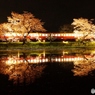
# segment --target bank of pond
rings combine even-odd
[[[70,48],[68,49],[73,48],[94,48],[95,46],[95,42],[94,41],[92,42],[88,41],[84,42],[79,42],[73,41],[75,42],[71,41],[73,42],[69,41],[65,41],[61,42],[26,42],[24,45],[23,42],[0,42],[0,49],[57,49]]]

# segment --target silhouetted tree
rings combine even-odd
[[[60,27],[59,32],[65,33],[69,33],[67,32],[72,33],[73,31],[73,26],[69,24],[64,24],[64,25]]]

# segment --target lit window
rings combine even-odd
[[[68,34],[65,34],[65,36],[68,36]]]
[[[35,32],[34,36],[38,36],[37,32],[36,34]]]
[[[62,37],[64,34],[61,34]]]
[[[48,36],[48,34],[45,35]]]
[[[42,34],[42,36],[45,36],[45,34]]]
[[[55,36],[58,36],[56,33]]]
[[[60,34],[57,35],[60,36]]]

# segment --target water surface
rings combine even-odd
[[[13,51],[9,50],[11,51],[0,51],[0,84],[1,88],[0,93],[3,93],[0,95],[86,95],[91,94],[91,89],[95,87],[95,50],[84,50],[72,51],[68,50],[54,51],[44,51],[46,50],[40,51],[31,51],[33,50],[27,51]]]

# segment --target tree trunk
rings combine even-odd
[[[5,36],[4,34],[4,36],[6,43],[8,42],[7,38]]]
[[[26,42],[26,37],[24,36],[23,40],[23,44],[22,44],[23,46]]]
[[[30,32],[30,30],[25,37],[24,35],[23,42],[23,46],[26,42],[26,39]]]

